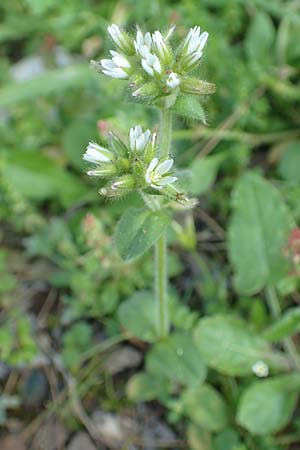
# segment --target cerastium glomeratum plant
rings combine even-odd
[[[214,85],[190,75],[198,67],[208,38],[208,32],[200,32],[200,26],[193,27],[182,42],[174,49],[171,44],[174,32],[174,26],[164,35],[159,31],[143,33],[138,26],[134,37],[113,24],[107,28],[116,49],[110,51],[111,58],[91,62],[94,68],[105,75],[116,79],[127,80],[133,99],[156,108],[160,111],[160,127],[158,135],[137,125],[130,129],[127,143],[111,132],[109,149],[90,141],[83,158],[92,165],[87,174],[93,177],[98,177],[104,180],[104,185],[99,191],[101,195],[111,198],[121,197],[133,191],[139,192],[145,204],[145,209],[134,210],[120,221],[117,245],[122,256],[128,260],[138,256],[155,244],[155,294],[157,309],[157,332],[159,337],[167,336],[169,329],[167,280],[166,230],[171,221],[172,211],[177,205],[189,209],[197,203],[178,187],[179,175],[176,171],[171,153],[172,113],[191,116],[196,108],[196,114],[203,111],[200,102],[194,98],[212,93],[215,89]]]

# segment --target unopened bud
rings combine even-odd
[[[152,36],[153,43],[155,47],[157,53],[159,57],[161,62],[164,64],[169,64],[172,60],[172,53],[166,41],[162,35],[159,31],[155,31]]]
[[[130,56],[134,54],[135,50],[133,40],[128,34],[119,28],[119,26],[113,24],[108,27],[108,31],[112,39],[119,49],[126,55]]]
[[[87,175],[90,176],[100,177],[104,178],[109,177],[116,175],[117,170],[116,169],[115,165],[107,163],[97,167],[98,168],[92,169],[87,171]]]
[[[207,82],[203,80],[199,80],[195,78],[190,78],[190,77],[182,80],[181,85],[181,91],[188,94],[199,95],[205,95],[214,93],[216,90],[216,86],[212,83]]]
[[[135,180],[133,176],[128,174],[119,177],[114,180],[113,182],[106,186],[102,188],[99,192],[103,195],[109,197],[119,197],[124,195],[134,188],[135,186]]]

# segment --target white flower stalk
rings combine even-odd
[[[111,162],[114,158],[114,156],[112,152],[94,142],[90,142],[87,147],[85,152],[82,158],[86,161],[97,165],[98,164],[107,163]]]
[[[136,39],[134,42],[134,46],[137,53],[144,58],[146,58],[147,54],[151,52],[152,38],[150,33],[148,32],[144,35],[140,29],[138,28],[137,30]]]
[[[114,24],[113,24],[108,27],[108,32],[110,35],[115,44],[119,47],[122,52],[129,56],[133,54],[134,50],[133,43],[130,37],[116,25]]]
[[[257,361],[252,367],[252,372],[258,377],[263,378],[268,376],[269,374],[269,369],[266,363],[262,361]]]
[[[141,152],[146,148],[150,140],[151,134],[150,130],[148,129],[144,132],[143,132],[142,126],[138,125],[130,129],[129,137],[130,139],[130,147],[132,151],[136,151]]]
[[[171,89],[175,89],[180,84],[180,80],[178,76],[175,72],[171,72],[168,77],[166,81],[166,85]]]
[[[154,75],[159,75],[162,73],[162,69],[161,64],[157,56],[153,54],[149,53],[148,53],[145,58],[146,59],[142,59],[142,65],[144,69],[150,76],[154,77]]]
[[[155,31],[152,36],[152,38],[154,45],[156,51],[161,61],[165,64],[167,64],[171,62],[172,58],[172,54],[165,40],[162,35],[159,31]]]
[[[185,40],[183,47],[184,61],[187,67],[187,68],[191,67],[198,62],[201,58],[203,54],[203,49],[207,41],[209,34],[206,32],[200,33],[200,26],[196,26],[190,30]]]
[[[164,187],[173,183],[177,180],[177,177],[167,175],[171,169],[173,165],[173,159],[168,159],[162,162],[160,162],[158,158],[154,157],[150,163],[146,171],[145,178],[146,183],[150,185],[152,188],[160,190]]]
[[[127,79],[130,73],[131,66],[128,60],[122,55],[115,51],[110,51],[111,55],[112,55],[112,59],[105,59],[101,60],[102,72],[106,75],[112,77],[112,78]]]

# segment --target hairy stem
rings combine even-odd
[[[159,156],[162,158],[168,158],[168,157],[170,153],[171,137],[172,127],[172,114],[170,110],[168,109],[161,109],[160,114],[160,150]]]
[[[166,233],[163,233],[158,240],[155,247],[155,296],[157,308],[157,325],[159,336],[162,338],[168,335],[170,326],[169,323],[168,298],[167,285],[167,254]],[[161,109],[160,126],[160,139],[159,158],[168,158],[170,152],[172,121],[170,109]]]
[[[158,330],[159,336],[162,338],[168,335],[169,331],[169,317],[168,306],[167,283],[167,264],[166,241],[166,237],[164,232],[158,240],[155,247],[155,292],[157,308]]]
[[[279,318],[281,313],[281,309],[279,299],[277,295],[276,289],[272,286],[268,286],[266,291],[267,299],[271,313],[274,318]],[[289,356],[293,364],[296,369],[300,370],[300,356],[297,351],[296,347],[293,341],[289,336],[283,340],[283,344],[285,349]]]

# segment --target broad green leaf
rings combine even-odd
[[[172,381],[183,383],[189,386],[193,384],[201,384],[204,380],[206,376],[206,368],[203,362],[201,355],[192,338],[188,333],[175,333],[162,342],[156,343],[147,355],[146,362],[147,371],[158,376],[163,376]]]
[[[294,142],[289,144],[287,149],[283,154],[281,159],[279,163],[278,170],[281,176],[285,179],[291,181],[300,182],[300,141]]]
[[[275,29],[272,21],[269,15],[262,11],[258,11],[254,16],[249,29],[246,36],[245,43],[245,48],[248,58],[254,62],[258,62],[265,63],[265,59],[268,59],[272,53],[270,51],[275,39]]]
[[[144,291],[146,292],[139,292],[121,304],[118,310],[118,318],[123,328],[135,337],[148,342],[155,342],[157,339],[156,316],[156,310],[155,303],[152,293]]]
[[[238,292],[248,295],[256,293],[268,284],[273,284],[277,282],[287,273],[288,263],[284,256],[283,251],[286,244],[289,232],[294,226],[288,209],[277,190],[267,181],[257,174],[248,171],[239,181],[234,191],[232,200],[233,214],[229,228],[229,254],[235,273],[235,286]]]
[[[243,320],[235,316],[225,315],[219,315],[201,319],[195,329],[194,334],[196,343],[204,360],[208,366],[226,375],[237,376],[245,376],[252,373],[252,367],[257,361],[262,360],[272,366],[280,366],[285,363],[281,356],[271,350],[267,342],[262,338],[254,333]]]
[[[270,341],[275,342],[279,341],[284,338],[292,335],[300,330],[300,307],[296,307],[289,310],[279,319],[269,327],[265,330],[263,334],[264,338]]]
[[[190,389],[185,392],[182,397],[184,413],[191,419],[191,421],[209,431],[214,431],[214,432],[223,430],[226,426],[228,422],[228,414],[226,405],[220,393],[211,386],[207,384],[203,384],[202,386],[198,386]]]
[[[88,190],[78,178],[65,170],[52,159],[45,155],[36,152],[20,151],[14,151],[8,154],[5,164],[4,176],[26,197],[33,200],[42,201],[49,198],[56,197],[66,206],[78,201],[88,194]]]
[[[202,123],[206,124],[206,119],[205,112],[198,99],[192,96],[188,95],[182,95],[178,97],[178,98],[172,110],[177,114],[187,119],[204,122]]]
[[[233,428],[227,428],[216,435],[213,440],[213,449],[216,450],[243,450],[244,448],[245,447],[241,447],[241,443],[239,435]]]
[[[121,218],[117,225],[115,236],[115,240],[118,252],[125,261],[131,260],[140,256],[152,247],[168,225],[170,221],[169,215],[161,211],[154,212],[144,208],[129,208]]]
[[[223,159],[222,155],[218,155],[214,156],[209,156],[201,159],[197,159],[192,163],[190,167],[191,175],[191,180],[188,188],[189,192],[193,195],[200,195],[206,192],[211,188],[215,181],[220,164]]]
[[[243,393],[238,407],[237,420],[241,425],[254,434],[270,434],[278,431],[288,424],[295,408],[300,387],[300,379],[299,374],[290,374],[266,380],[256,381]]]
[[[127,384],[126,388],[127,396],[132,400],[138,402],[145,401],[149,401],[155,399],[160,398],[165,396],[169,389],[169,384],[167,380],[160,377],[156,377],[151,374],[145,372],[141,372],[132,376]]]
[[[211,443],[211,434],[202,428],[192,423],[189,423],[187,429],[187,437],[188,443],[191,449],[192,450],[212,450]]]

